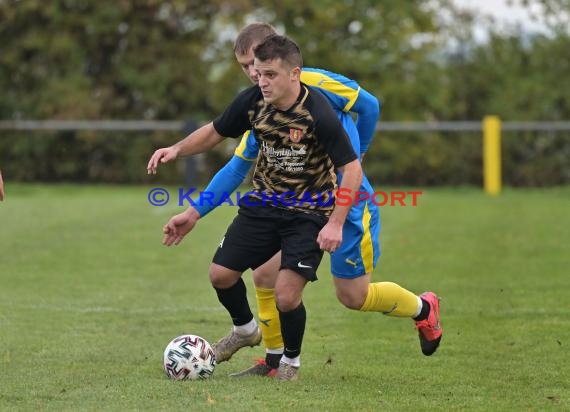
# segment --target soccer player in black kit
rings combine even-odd
[[[241,201],[238,215],[229,227],[216,252],[209,270],[210,279],[220,301],[230,314],[234,327],[244,334],[259,333],[247,299],[245,284],[240,275],[249,268],[254,269],[264,263],[281,249],[282,253],[281,268],[274,288],[285,349],[276,378],[282,380],[295,380],[298,376],[301,348],[306,320],[306,312],[302,300],[302,292],[307,282],[316,280],[316,272],[324,251],[334,252],[342,240],[342,227],[351,205],[335,205],[333,192],[337,189],[336,170],[343,175],[340,187],[353,194],[360,187],[362,171],[360,163],[335,113],[323,96],[300,82],[302,59],[298,46],[287,37],[275,35],[268,38],[256,48],[254,65],[259,75],[258,85],[253,86],[239,94],[222,115],[171,147],[157,150],[150,159],[148,167],[149,173],[155,173],[159,162],[164,163],[181,156],[204,152],[228,137],[240,137],[246,130],[252,130],[259,143],[260,151],[253,177],[254,191]],[[234,353],[224,353],[224,346],[214,345],[217,360],[226,361]],[[174,235],[165,228],[165,236]]]

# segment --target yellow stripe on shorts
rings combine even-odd
[[[363,231],[364,232],[362,238],[360,245],[361,247],[361,256],[364,266],[366,273],[371,273],[373,270],[373,265],[374,251],[372,239],[372,235],[370,229],[370,225],[371,215],[367,204],[366,203],[363,213],[362,223]]]

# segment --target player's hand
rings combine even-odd
[[[0,173],[0,201],[3,201],[5,196],[4,189],[4,185],[1,172]]]
[[[342,225],[331,221],[329,221],[321,230],[318,235],[317,239],[320,249],[332,253],[339,247],[342,241]]]
[[[159,163],[166,163],[177,158],[178,154],[178,150],[173,146],[167,148],[163,148],[156,150],[150,159],[147,166],[147,174],[155,174]]]
[[[162,242],[164,246],[178,245],[189,232],[193,229],[200,217],[199,213],[192,207],[189,207],[186,211],[172,217],[169,221],[163,228],[164,237]]]

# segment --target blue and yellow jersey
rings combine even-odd
[[[239,144],[235,150],[234,155],[239,157],[244,160],[252,162],[256,159],[259,151],[259,147],[254,135],[252,131],[250,130],[243,134]]]
[[[377,124],[380,114],[380,104],[377,98],[361,87],[357,82],[339,74],[321,69],[304,67],[301,73],[301,81],[306,84],[320,91],[327,99],[331,104],[334,110],[338,113],[342,112],[346,113],[351,112],[356,114],[356,128],[358,132],[358,138],[360,142],[359,149],[360,154],[365,154],[375,134]]]
[[[345,112],[349,112],[358,98],[360,87],[358,83],[341,75],[324,70],[315,68],[303,68],[301,74],[301,82],[319,90],[329,101],[335,110]]]

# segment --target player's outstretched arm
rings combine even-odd
[[[242,184],[253,164],[253,161],[244,159],[235,154],[226,164],[223,168],[218,171],[208,184],[203,193],[208,195],[208,199],[197,203],[196,209],[201,217],[205,216],[221,204],[225,202],[232,193]]]
[[[147,168],[147,174],[156,174],[158,165],[160,163],[166,163],[172,160],[175,160],[178,156],[178,152],[172,145],[171,147],[163,148],[156,150],[151,157],[148,163]]]
[[[167,246],[178,245],[184,238],[195,226],[198,220],[203,217],[218,206],[225,196],[229,196],[243,181],[247,173],[252,166],[252,162],[243,159],[235,155],[213,178],[204,191],[206,193],[214,195],[213,199],[209,198],[205,202],[198,201],[196,207],[190,206],[186,211],[172,217],[169,221],[163,228],[163,244]]]
[[[147,165],[147,174],[155,174],[159,163],[166,163],[182,156],[192,155],[205,152],[221,142],[224,138],[218,134],[213,126],[212,121],[193,132],[185,138],[174,145],[167,148],[163,148],[156,150],[150,159]]]
[[[191,230],[193,229],[200,217],[199,213],[194,208],[190,206],[187,210],[172,217],[163,228],[164,237],[163,238],[163,245],[167,246],[178,245]]]

